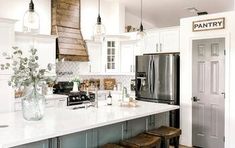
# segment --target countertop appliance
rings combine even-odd
[[[139,100],[152,102],[172,104],[175,105],[179,105],[179,57],[179,53],[158,53],[156,54],[146,54],[142,56],[136,56],[136,71],[135,75],[136,81],[136,99]],[[170,126],[177,127],[179,127],[179,110],[174,111],[170,112]]]
[[[84,104],[85,103],[94,102],[95,98],[95,93],[91,92],[82,91],[76,92],[71,92],[73,88],[73,83],[71,82],[58,82],[53,88],[54,94],[59,94],[68,95],[67,102],[67,106],[71,106]]]

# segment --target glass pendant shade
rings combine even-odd
[[[102,23],[101,21],[100,12],[100,0],[98,0],[98,12],[97,23],[95,24],[94,31],[94,40],[97,41],[102,41],[104,38],[106,32],[105,27]]]
[[[26,11],[24,15],[23,22],[23,30],[24,32],[35,33],[39,33],[40,29],[40,18],[37,12],[35,12],[34,7],[33,1],[31,0],[31,1],[29,5],[29,10]]]
[[[94,30],[94,36],[101,36],[105,35],[105,26],[102,24],[96,24]]]
[[[146,32],[142,31],[138,31],[140,32],[137,32],[137,39],[141,40],[142,38],[143,40],[146,35]]]

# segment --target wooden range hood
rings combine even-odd
[[[51,31],[52,35],[56,35],[58,36],[57,43],[57,56],[59,59],[63,59],[63,57],[65,61],[88,61],[89,59],[86,44],[83,38],[80,28],[80,0],[52,0],[52,29]]]

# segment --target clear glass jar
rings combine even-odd
[[[28,120],[29,121],[37,121],[42,119],[44,115],[45,105],[45,96],[39,93],[36,86],[30,86],[32,87],[27,87],[24,97],[22,97],[22,110],[24,119]]]

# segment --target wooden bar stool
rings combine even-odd
[[[109,143],[111,144],[106,144],[100,147],[103,148],[125,148],[125,147],[115,144],[113,144]]]
[[[154,130],[147,132],[147,134],[153,135],[159,137],[161,137],[161,147],[164,148],[169,148],[169,140],[172,139],[174,140],[174,147],[177,148],[179,147],[179,138],[181,134],[181,129],[176,128],[172,127],[162,126]]]
[[[161,138],[159,137],[154,136],[146,134],[140,134],[136,136],[120,142],[121,145],[128,148],[160,148],[161,142]]]

